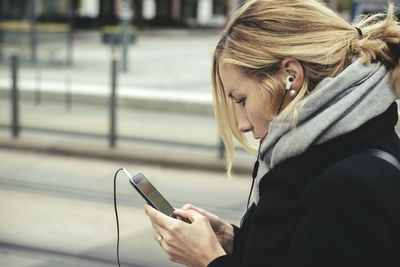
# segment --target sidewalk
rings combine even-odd
[[[191,203],[209,211],[232,223],[238,224],[245,209],[246,201],[251,182],[248,175],[235,175],[234,179],[228,179],[223,173],[203,170],[178,169],[163,165],[152,165],[122,160],[109,160],[67,156],[14,150],[0,149],[0,209],[2,213],[0,224],[0,266],[24,266],[28,267],[45,266],[69,267],[74,266],[86,267],[103,266],[116,266],[116,224],[113,203],[113,177],[116,170],[123,167],[132,173],[143,172],[174,207],[180,207],[184,204]],[[117,177],[117,198],[120,228],[120,252],[122,266],[141,267],[165,267],[180,266],[169,261],[154,239],[151,225],[143,210],[144,201],[132,187],[122,172]]]
[[[188,30],[147,31],[140,32],[136,42],[129,47],[129,69],[127,73],[118,72],[117,82],[118,86],[117,93],[118,97],[123,99],[122,105],[132,107],[154,110],[185,112],[212,115],[212,105],[210,76],[212,53],[219,35],[219,30],[202,32],[198,31],[192,33]],[[95,32],[77,32],[74,39],[74,63],[72,67],[56,64],[41,64],[36,68],[31,67],[27,64],[19,70],[19,87],[25,92],[23,97],[32,99],[35,91],[39,88],[43,98],[56,101],[62,101],[66,92],[71,93],[75,101],[82,103],[99,104],[108,104],[107,98],[111,91],[111,62],[114,57],[120,64],[122,52],[118,46],[113,53],[110,45],[101,43],[101,35]],[[0,70],[0,97],[6,95],[6,91],[11,85],[11,78],[8,65],[1,65]],[[64,55],[66,47],[61,43],[47,45],[56,45],[60,50],[55,58],[61,60]],[[40,58],[46,59],[46,55],[39,55]]]

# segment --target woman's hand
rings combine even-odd
[[[234,230],[232,225],[224,221],[217,216],[206,211],[202,209],[196,207],[190,204],[183,206],[182,210],[193,210],[208,218],[212,228],[216,235],[218,240],[225,251],[227,255],[231,255],[233,250]],[[173,214],[183,217],[179,212],[179,209]]]
[[[146,204],[145,207],[145,211],[152,223],[155,233],[155,238],[157,241],[161,235],[162,239],[159,243],[171,261],[183,264],[187,266],[206,266],[216,258],[226,254],[224,250],[221,246],[211,226],[207,217],[192,209],[186,210],[180,210],[176,211],[176,215],[180,216],[191,222],[188,223],[169,217]]]

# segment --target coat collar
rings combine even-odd
[[[325,143],[319,145],[311,146],[307,151],[300,155],[290,158],[279,164],[271,170],[261,179],[260,186],[260,196],[270,184],[279,179],[288,185],[302,191],[303,188],[308,184],[319,174],[325,169],[340,159],[361,149],[370,147],[370,140],[377,139],[382,132],[392,131],[397,122],[398,118],[397,104],[394,102],[385,112],[367,122],[360,127],[349,133],[332,139]]]

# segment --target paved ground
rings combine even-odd
[[[113,179],[114,172],[120,167],[124,167],[133,173],[140,171],[146,174],[173,205],[178,207],[185,203],[192,203],[210,210],[231,222],[238,223],[244,209],[250,181],[239,175],[229,181],[222,172],[203,171],[196,169],[182,169],[137,163],[130,161],[111,161],[1,149],[0,154],[0,208],[2,215],[0,223],[0,266],[115,266],[116,226],[112,201]],[[117,179],[118,205],[121,228],[121,258],[124,266],[176,266],[168,262],[154,240],[149,222],[143,211],[143,202],[127,181],[126,177],[121,173]]]
[[[210,114],[211,95],[210,74],[212,53],[219,35],[219,31],[193,32],[183,30],[179,31],[150,31],[139,33],[138,41],[131,46],[129,52],[129,71],[125,73],[120,71],[117,80],[118,84],[117,95],[122,99],[121,104],[139,106],[144,109],[143,101],[154,110],[154,105],[150,105],[156,100],[157,108],[162,102],[164,109],[173,109],[172,105],[182,105],[189,100],[193,104],[208,106],[204,109]],[[71,93],[73,101],[82,101],[94,103],[108,103],[108,101],[101,101],[101,97],[106,97],[110,95],[111,71],[111,61],[114,56],[120,63],[121,50],[117,48],[113,54],[110,46],[101,43],[99,34],[94,32],[78,32],[74,39],[74,65],[70,67],[61,64],[64,55],[65,45],[61,42],[43,44],[38,47],[54,46],[58,48],[53,56],[56,62],[48,61],[49,54],[39,52],[40,64],[35,67],[30,65],[24,52],[20,52],[19,85],[21,90],[29,92],[39,91],[44,99],[59,99],[54,94],[61,95],[61,102],[66,93]],[[11,85],[9,57],[12,51],[6,49],[6,59],[0,66],[0,96],[5,94],[2,90],[9,90]],[[191,105],[187,110],[192,110],[197,107]],[[138,98],[142,101],[134,101]]]

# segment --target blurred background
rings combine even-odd
[[[113,205],[113,177],[117,168],[124,167],[132,173],[143,172],[174,206],[179,207],[186,203],[192,203],[208,210],[233,223],[239,223],[244,211],[251,182],[249,176],[256,155],[238,148],[236,155],[233,180],[225,177],[225,152],[213,117],[210,75],[212,53],[229,15],[243,0],[0,0],[0,266],[116,266],[116,224]],[[179,266],[169,262],[154,240],[151,226],[143,211],[143,201],[129,184],[127,178],[120,173],[117,177],[117,197],[121,227],[121,261],[124,266]],[[385,0],[363,1],[331,0],[327,3],[349,21],[361,14],[383,11],[386,7]]]

